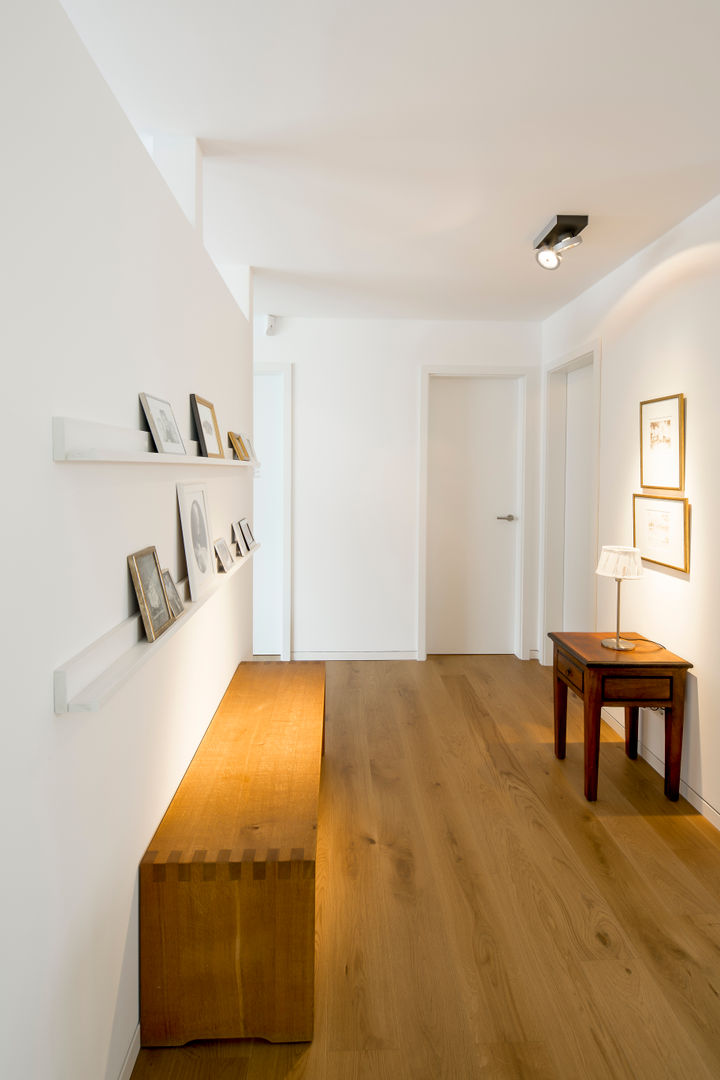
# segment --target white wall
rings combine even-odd
[[[294,364],[293,651],[295,655],[415,655],[417,647],[420,377],[423,366],[486,366],[493,369],[539,366],[539,328],[533,324],[281,318],[273,336],[266,336],[256,323],[255,358],[257,362],[289,362]],[[538,394],[536,386],[529,389],[527,431],[532,447],[538,442]],[[537,506],[532,501],[539,485],[537,475],[530,486],[533,496],[527,506],[529,546],[537,550]],[[535,627],[537,580],[533,566],[526,599],[530,609],[529,624]]]
[[[596,434],[593,422],[595,415],[594,391],[595,382],[592,364],[568,372],[566,378],[566,429],[565,506],[563,596],[563,629],[571,631],[584,630],[594,625],[595,612],[596,512],[595,500]]]
[[[137,1025],[137,865],[239,658],[250,651],[251,574],[242,571],[157,653],[100,713],[53,715],[52,670],[126,617],[133,607],[126,554],[153,543],[175,576],[185,574],[174,490],[175,480],[207,480],[214,535],[229,534],[229,521],[251,511],[251,479],[244,470],[137,465],[52,464],[51,416],[62,415],[139,428],[138,391],[148,391],[171,400],[184,435],[192,435],[188,395],[196,391],[216,403],[221,428],[251,428],[252,406],[249,329],[187,221],[54,0],[7,0],[0,37],[3,235],[0,251],[0,342],[6,403],[3,430],[3,742],[0,790],[4,827],[1,935],[0,1075],[35,1080],[116,1080]]]
[[[720,806],[720,738],[716,702],[720,696],[720,671],[716,659],[716,615],[720,602],[716,536],[720,525],[720,490],[715,443],[720,382],[718,347],[720,333],[720,197],[711,202],[550,319],[543,325],[543,354],[546,365],[598,338],[602,340],[601,446],[600,451],[600,544],[632,544],[632,494],[639,491],[639,401],[682,392],[687,396],[686,492],[692,508],[690,571],[688,575],[645,564],[645,577],[623,588],[623,626],[653,638],[696,665],[691,673],[681,776],[693,798],[717,823]],[[643,711],[642,738],[655,765],[665,758],[661,716]],[[614,626],[614,583],[598,584],[599,629]]]

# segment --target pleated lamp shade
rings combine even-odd
[[[602,576],[612,577],[616,579],[630,579],[642,577],[643,572],[640,550],[634,547],[612,546],[603,546],[595,573]]]

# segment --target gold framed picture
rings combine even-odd
[[[213,404],[195,394],[190,394],[192,412],[197,432],[201,456],[212,458],[224,458],[223,446]]]
[[[639,549],[643,560],[687,573],[689,569],[689,504],[687,498],[674,496],[659,497],[635,493],[633,497],[633,545]]]
[[[135,590],[143,623],[148,640],[153,642],[173,623],[173,616],[166,590],[156,548],[152,545],[128,556],[128,565]]]
[[[234,451],[238,459],[242,461],[249,461],[250,457],[241,435],[237,433],[228,431],[228,436],[229,444]]]
[[[640,402],[640,487],[681,491],[684,486],[685,426],[685,401],[683,393]]]

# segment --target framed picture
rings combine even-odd
[[[232,567],[234,560],[227,543],[223,537],[214,542],[214,548],[222,566],[223,572],[228,572]]]
[[[241,532],[246,544],[248,551],[254,547],[256,543],[249,524],[246,518],[240,520],[239,524]]]
[[[190,398],[193,416],[197,432],[201,455],[210,458],[225,458],[219,428],[212,403],[192,393]]]
[[[186,450],[175,419],[171,405],[167,401],[141,392],[139,397],[157,452],[185,455]]]
[[[242,434],[242,441],[248,453],[250,461],[254,464],[259,465],[259,460],[256,454],[251,438],[246,434]]]
[[[242,437],[238,433],[228,432],[228,436],[229,444],[235,452],[238,459],[244,461],[250,461],[250,456],[246,448]]]
[[[684,395],[679,394],[671,396],[640,402],[640,426],[641,444],[640,467],[641,471],[640,486],[646,488],[660,488],[670,490],[682,490],[684,486],[685,431],[684,426]]]
[[[174,581],[168,569],[162,569],[162,575],[171,611],[174,619],[178,618],[184,610],[184,606]]]
[[[212,585],[215,574],[215,558],[210,538],[208,501],[205,486],[197,483],[178,484],[177,489],[184,548],[186,558],[191,599],[196,600]]]
[[[135,590],[144,627],[148,640],[152,642],[164,632],[174,621],[163,579],[156,548],[152,545],[128,556],[128,565]]]
[[[633,499],[633,544],[640,549],[641,559],[688,573],[689,568],[689,506],[687,498],[671,496],[661,497],[634,494]]]
[[[233,539],[237,546],[239,556],[244,556],[249,553],[249,548],[242,531],[240,521],[237,521],[232,524]]]

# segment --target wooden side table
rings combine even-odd
[[[601,706],[605,704],[625,707],[625,748],[628,758],[635,759],[637,755],[639,707],[658,706],[665,709],[665,795],[672,801],[678,800],[684,716],[686,674],[692,664],[638,634],[624,632],[623,637],[638,642],[634,651],[616,652],[601,645],[601,639],[609,637],[608,633],[552,632],[548,635],[554,644],[554,733],[556,758],[565,759],[566,750],[567,687],[584,700],[584,774],[585,796],[590,802],[597,799]]]

